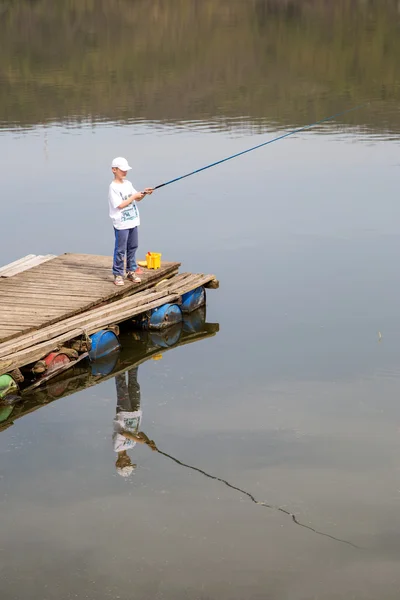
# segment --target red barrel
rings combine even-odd
[[[46,371],[46,375],[50,374],[67,365],[70,361],[69,357],[65,354],[56,352],[52,352],[47,356],[43,360],[47,367]]]

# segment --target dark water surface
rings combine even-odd
[[[160,190],[141,204],[140,252],[161,251],[165,259],[182,261],[184,270],[216,273],[222,287],[208,294],[206,322],[220,327],[201,326],[198,341],[184,345],[186,332],[174,348],[163,352],[154,340],[138,340],[124,332],[123,349],[111,377],[96,376],[84,366],[69,378],[32,395],[0,427],[0,585],[1,599],[244,600],[393,600],[399,598],[400,513],[400,205],[399,201],[400,131],[400,9],[397,1],[131,0],[13,1],[0,1],[0,156],[2,224],[0,251],[2,265],[26,254],[77,252],[111,254],[113,239],[106,205],[112,157],[123,154],[133,165],[131,179],[137,188],[156,184],[303,125],[364,102],[371,104],[334,122],[297,135]],[[164,452],[183,464],[138,443],[129,453],[136,468],[129,478],[118,476],[112,438],[117,399],[115,373],[137,371],[144,432]]]

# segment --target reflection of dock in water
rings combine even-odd
[[[148,360],[160,357],[169,350],[214,336],[219,330],[219,324],[205,323],[205,306],[185,316],[183,321],[163,330],[125,330],[121,335],[122,348],[104,358],[93,362],[83,361],[37,388],[25,391],[17,404],[0,406],[0,432],[12,426],[16,420],[37,410],[57,400],[94,386],[111,378],[115,379],[117,391],[117,404],[114,425],[113,445],[116,458],[115,466],[119,474],[125,477],[129,476],[137,466],[128,452],[138,443],[145,444],[152,450],[183,468],[191,470],[208,479],[221,484],[247,498],[254,504],[287,516],[293,524],[316,534],[357,549],[358,546],[347,540],[335,536],[326,531],[318,530],[309,523],[303,523],[298,516],[291,512],[288,508],[259,500],[248,490],[229,481],[225,478],[215,475],[170,454],[162,449],[141,430],[140,389],[137,378],[138,366]]]
[[[183,321],[163,330],[121,330],[121,348],[108,356],[91,363],[85,360],[37,388],[23,392],[19,400],[13,404],[0,406],[0,432],[8,428],[18,419],[56,400],[70,395],[91,387],[136,367],[150,359],[156,359],[169,350],[184,345],[194,343],[213,336],[219,331],[219,324],[205,322],[205,307],[202,307],[185,316]]]

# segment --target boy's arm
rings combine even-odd
[[[119,209],[122,209],[126,207],[135,201],[139,201],[144,198],[145,194],[144,192],[139,192],[133,194],[120,204],[116,207]]]
[[[153,193],[154,189],[155,188],[145,188],[143,192],[139,192],[140,197],[139,198],[135,198],[137,202],[143,199],[146,195],[150,195]]]
[[[117,207],[119,208],[123,208],[128,205],[126,203],[130,204],[131,203],[134,201],[139,201],[143,199],[145,197],[146,193],[144,192],[138,192],[131,195],[124,204],[124,206]]]
[[[122,435],[127,438],[142,444],[145,444],[149,446],[152,450],[156,450],[157,449],[155,443],[151,440],[142,432],[135,434],[131,432],[126,431],[122,431],[121,434]]]
[[[121,210],[130,205],[133,201],[138,200],[140,201],[146,194],[143,192],[135,192],[125,200],[121,201],[121,198],[117,191],[116,191],[111,187],[109,192],[111,201],[114,207]]]
[[[146,441],[140,434],[136,434],[128,431],[121,431],[120,434],[125,437],[134,441],[145,444],[147,442]]]

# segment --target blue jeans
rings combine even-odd
[[[138,227],[128,229],[118,230],[114,228],[115,234],[115,245],[113,261],[113,274],[124,276],[125,257],[126,255],[127,271],[134,271],[138,268],[135,257],[138,246]]]
[[[120,374],[115,377],[117,396],[117,403],[116,412],[134,412],[140,410],[141,396],[140,386],[137,379],[138,371],[138,367],[136,367],[127,371],[128,375],[128,381],[126,381],[126,372]]]

